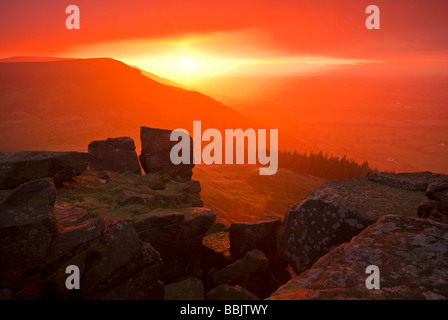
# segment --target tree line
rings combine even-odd
[[[278,158],[279,167],[287,169],[300,174],[307,174],[323,178],[329,180],[345,180],[357,178],[365,176],[372,170],[369,166],[368,162],[366,161],[361,164],[351,159],[348,159],[346,155],[342,157],[332,156],[325,154],[321,151],[318,153],[313,152],[309,153],[302,153],[286,151],[279,151]]]

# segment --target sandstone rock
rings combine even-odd
[[[242,287],[238,285],[233,286],[225,285],[221,285],[209,291],[206,296],[208,300],[259,300],[258,297],[251,292]]]
[[[416,191],[425,191],[430,183],[439,182],[444,182],[448,183],[448,175],[439,174],[430,172],[423,172],[401,173],[396,174],[394,173],[383,173],[375,171],[368,174],[368,179],[375,182],[402,189]]]
[[[205,298],[204,286],[202,281],[194,277],[190,277],[186,279],[175,283],[169,284],[165,286],[165,300],[204,300]]]
[[[91,241],[101,236],[105,228],[105,223],[104,218],[100,217],[83,222],[79,225],[67,228],[58,232],[54,236],[46,257],[46,264],[51,264],[72,254],[74,250],[86,245]]]
[[[141,169],[135,149],[134,139],[127,137],[121,137],[119,138],[109,138],[106,140],[93,141],[88,146],[88,152],[92,157],[90,164],[90,168],[97,171],[108,170],[123,173],[128,173],[141,174]]]
[[[163,297],[159,282],[159,274],[161,263],[160,256],[151,245],[140,241],[131,223],[119,219],[110,220],[103,235],[98,241],[90,246],[90,251],[86,259],[86,269],[83,275],[81,284],[80,295],[86,299],[122,299],[145,298],[135,289],[150,288],[149,292],[145,292],[145,296],[159,296],[161,300]]]
[[[416,215],[418,206],[425,197],[423,192],[405,190],[372,182],[365,178],[346,181],[325,182],[320,188],[316,189],[309,194],[299,203],[290,207],[279,230],[279,251],[286,257],[296,273],[300,274],[307,269],[322,256],[338,245],[349,240],[369,225],[375,222],[382,216],[387,214]]]
[[[213,267],[222,268],[231,263],[232,261],[232,257],[230,253],[230,247],[229,232],[223,231],[221,232],[213,233],[209,235],[203,236],[202,243],[204,247],[203,259],[203,263],[208,267]]]
[[[226,284],[231,286],[235,285],[239,285],[247,289],[252,292],[261,299],[268,297],[279,285],[273,276],[270,269],[269,261],[261,250],[255,249],[250,251],[242,258],[216,272],[213,276],[213,281],[215,286]]]
[[[395,299],[448,299],[448,226],[440,223],[411,217],[403,217],[392,215],[381,217],[375,224],[368,227],[348,243],[342,244],[317,261],[312,267],[277,290],[269,299]],[[365,283],[367,278],[366,269],[368,265],[377,265],[380,270],[380,289],[367,290]]]
[[[431,200],[440,201],[444,201],[448,200],[448,183],[431,183],[426,190],[426,196]]]
[[[188,276],[196,276],[200,277],[200,264],[203,252],[201,240],[205,233],[213,223],[215,219],[215,213],[205,208],[186,208],[181,210],[161,209],[155,210],[147,214],[138,216],[134,220],[134,226],[141,240],[150,243],[160,254],[164,262],[163,273],[163,280],[173,280]]]
[[[170,156],[171,148],[179,142],[176,141],[170,141],[171,130],[167,130],[144,127],[141,127],[140,135],[142,147],[142,151],[139,159],[143,168],[146,173],[165,173],[174,178],[178,177],[183,180],[190,180],[192,175],[192,170],[194,166],[193,161],[193,142],[190,136],[183,138],[190,140],[190,164],[180,164],[176,165],[171,162]]]
[[[235,223],[231,224],[229,233],[230,243],[230,252],[233,258],[236,259],[243,257],[248,252],[253,249],[258,249],[262,250],[271,262],[275,266],[283,265],[286,267],[286,263],[281,259],[277,250],[277,232],[281,224],[281,219],[277,217],[265,217],[257,221],[248,223]]]
[[[0,286],[4,286],[11,289],[19,285],[24,275],[33,272],[38,272],[43,265],[47,251],[51,243],[56,224],[53,215],[53,208],[56,194],[56,190],[51,179],[40,179],[23,184],[10,193],[0,204],[0,282]]]
[[[15,188],[23,183],[38,179],[49,177],[53,179],[55,185],[58,186],[63,182],[70,179],[75,176],[79,175],[85,171],[90,160],[90,155],[86,153],[74,152],[24,151],[20,152],[0,152],[0,166],[2,169],[0,172],[0,189]]]

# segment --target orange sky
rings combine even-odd
[[[396,68],[439,72],[447,67],[448,33],[448,1],[444,0],[393,0],[360,1],[346,0],[331,0],[309,1],[304,0],[208,1],[201,0],[183,1],[150,1],[146,0],[128,1],[92,1],[78,0],[68,3],[50,0],[43,1],[21,0],[0,2],[0,30],[2,41],[0,48],[0,57],[21,56],[110,57],[135,65],[161,76],[194,87],[206,83],[210,78],[240,76],[257,78],[319,72],[347,66],[375,64],[373,69],[390,69],[391,63]],[[365,28],[365,7],[374,3],[381,8],[381,30],[370,31]],[[65,26],[65,9],[68,4],[78,4],[81,14],[81,30],[67,30]]]

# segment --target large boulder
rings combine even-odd
[[[0,166],[2,169],[0,172],[0,189],[14,188],[26,182],[49,177],[53,179],[55,185],[60,186],[63,182],[81,174],[87,167],[91,157],[88,153],[74,152],[27,151],[22,151],[20,152],[0,152]]]
[[[278,289],[269,299],[277,300],[304,299],[398,299],[402,300],[429,299],[448,299],[448,225],[411,217],[404,217],[393,215],[389,215],[381,218],[347,243],[342,244],[317,261],[311,268]],[[376,265],[379,269],[380,280],[378,289],[367,289],[366,281],[371,274],[366,272],[367,266]]]
[[[42,267],[56,227],[56,223],[53,214],[53,207],[56,196],[56,190],[51,179],[42,179],[25,183],[10,193],[0,204],[0,282],[0,286],[4,286],[9,288],[13,288],[20,285],[23,275],[37,271]]]
[[[87,299],[163,299],[163,288],[159,281],[159,273],[162,262],[157,251],[150,245],[141,241],[134,229],[132,223],[119,219],[114,219],[109,222],[102,237],[100,238],[90,246],[84,265],[85,270],[82,277],[80,296]]]
[[[245,254],[253,249],[259,249],[263,251],[273,265],[282,265],[282,261],[277,250],[277,232],[281,224],[281,219],[277,217],[265,217],[254,222],[236,223],[231,224],[229,232],[230,244],[230,253],[234,259],[238,259],[244,256]]]
[[[6,287],[12,289],[20,285],[24,275],[39,271],[43,266],[47,251],[51,244],[56,227],[56,223],[53,214],[53,208],[56,194],[56,190],[51,180],[47,178],[33,181],[23,184],[10,193],[0,204],[0,287]]]
[[[183,277],[187,277],[192,276],[201,277],[200,263],[203,255],[202,239],[204,235],[214,222],[216,215],[210,209],[196,207],[177,210],[171,209],[157,209],[145,214],[136,216],[133,221],[136,230],[141,240],[150,243],[160,254],[164,264],[163,271],[163,280],[174,281]]]
[[[340,244],[349,241],[354,236],[358,234],[369,225],[374,223],[382,216],[388,214],[408,215],[416,216],[418,206],[425,197],[424,192],[405,190],[373,182],[365,178],[346,181],[326,182],[323,186],[311,192],[299,203],[290,207],[279,230],[279,251],[286,257],[296,273],[299,274],[306,270],[321,257]]]
[[[114,171],[122,173],[128,173],[141,174],[141,170],[133,139],[129,137],[121,137],[119,138],[109,138],[106,140],[100,140],[91,142],[88,146],[88,152],[92,157],[90,164],[90,169],[99,171],[106,170]]]
[[[179,178],[183,180],[190,180],[192,175],[192,170],[194,166],[193,159],[193,140],[188,134],[183,133],[182,139],[188,139],[190,146],[190,158],[189,164],[173,164],[170,157],[171,150],[179,141],[170,141],[172,130],[156,129],[155,128],[141,127],[140,135],[142,150],[140,157],[139,157],[142,167],[146,173],[165,173],[174,178]]]
[[[51,245],[46,256],[46,264],[50,265],[58,261],[67,257],[67,255],[72,255],[74,251],[83,247],[91,241],[100,237],[105,229],[105,220],[101,217],[91,219],[81,223],[78,225],[66,228],[63,228],[54,235]]]
[[[279,285],[271,272],[270,265],[268,260],[262,251],[258,249],[255,249],[250,251],[242,258],[213,274],[213,281],[215,286],[226,285],[232,286],[237,285],[244,287],[261,299],[265,298],[272,294]]]

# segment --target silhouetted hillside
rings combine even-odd
[[[221,103],[200,93],[161,84],[145,76],[139,71],[116,60],[104,58],[105,59],[80,59],[45,62],[0,63],[0,110],[3,120],[0,126],[0,132],[3,138],[0,144],[0,150],[84,150],[88,142],[94,139],[102,139],[112,136],[127,136],[138,137],[138,129],[141,125],[168,129],[185,128],[191,132],[192,120],[201,120],[203,130],[210,128],[268,128],[253,121]],[[289,140],[290,144],[294,146],[294,140]],[[280,143],[288,140],[285,136]]]

